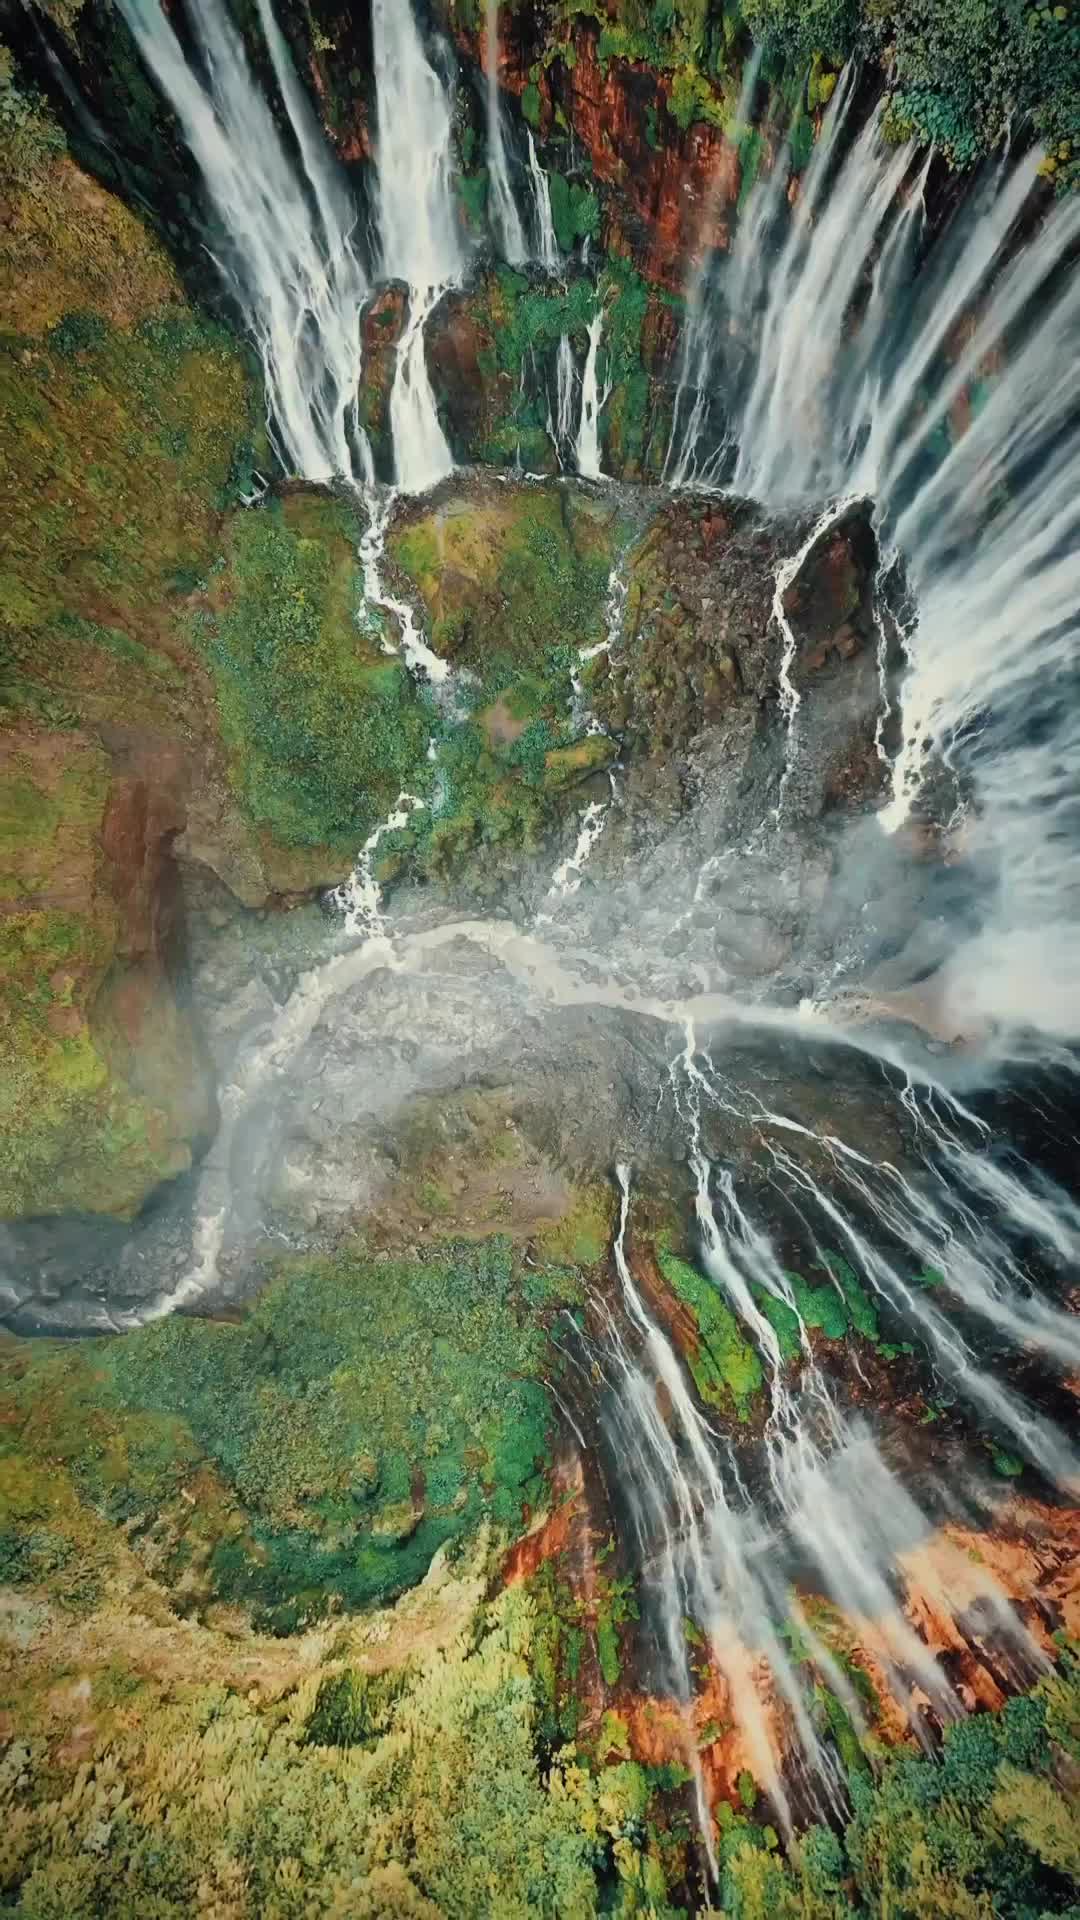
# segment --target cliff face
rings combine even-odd
[[[601,55],[601,27],[594,19],[569,19],[561,40],[546,32],[540,9],[521,9],[512,15],[500,44],[499,88],[513,98],[540,142],[561,144],[568,129],[575,149],[568,157],[605,190],[604,243],[611,251],[627,255],[646,279],[676,294],[683,291],[687,272],[707,248],[726,248],[743,175],[739,151],[719,126],[703,119],[688,123],[673,110],[674,76],[638,60]],[[446,11],[460,51],[471,68],[487,73],[484,36],[465,30],[461,9],[450,0]],[[727,100],[727,117],[734,123],[733,100]],[[738,68],[734,67],[728,86],[737,86]]]

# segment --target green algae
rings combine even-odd
[[[751,1417],[753,1402],[764,1381],[759,1356],[742,1332],[738,1320],[716,1289],[697,1269],[662,1248],[657,1256],[661,1274],[693,1318],[699,1339],[686,1357],[699,1395],[705,1404],[715,1406],[745,1422]]]

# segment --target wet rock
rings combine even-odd
[[[0,1170],[0,1213],[10,1216],[74,1210],[131,1215],[159,1181],[184,1170],[211,1127],[212,1105],[206,1063],[190,1020],[174,994],[173,973],[178,954],[177,879],[170,843],[184,819],[183,757],[163,743],[131,737],[111,755],[78,732],[47,733],[28,727],[7,731],[0,746],[0,792],[9,815],[0,892],[3,903],[3,1067],[8,1091],[7,1146]]]

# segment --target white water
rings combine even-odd
[[[554,275],[560,271],[562,262],[554,229],[548,176],[539,161],[531,128],[526,128],[530,178],[533,191],[536,225],[534,256],[545,270]]]
[[[356,210],[293,68],[268,0],[256,2],[300,167],[287,151],[250,71],[245,49],[220,0],[191,0],[192,22],[205,57],[206,81],[190,66],[158,0],[122,0],[122,9],[144,59],[177,114],[226,235],[218,264],[237,298],[265,368],[269,435],[285,471],[318,483],[342,477],[365,489],[373,480],[371,452],[357,415],[362,369],[361,314],[370,286],[356,246]],[[405,493],[424,492],[453,470],[453,459],[438,416],[427,367],[424,336],[427,321],[442,295],[463,278],[464,262],[453,193],[450,98],[427,57],[408,0],[372,0],[378,135],[376,195],[381,277],[405,281],[410,298],[398,350],[389,410],[396,484]]]
[[[712,1828],[696,1756],[692,1679],[684,1621],[697,1624],[730,1691],[730,1710],[756,1778],[769,1794],[781,1825],[790,1831],[791,1811],[785,1779],[807,1769],[804,1785],[824,1815],[844,1805],[838,1764],[810,1716],[808,1682],[816,1673],[841,1701],[857,1732],[865,1732],[863,1709],[848,1677],[804,1612],[792,1587],[790,1568],[801,1555],[810,1558],[826,1591],[872,1643],[898,1698],[914,1711],[914,1689],[920,1689],[943,1721],[961,1711],[950,1684],[898,1604],[910,1560],[932,1528],[887,1467],[864,1425],[846,1423],[802,1329],[803,1354],[797,1386],[786,1379],[772,1329],[755,1303],[750,1287],[772,1291],[795,1312],[791,1288],[766,1237],[751,1224],[726,1179],[723,1227],[706,1200],[699,1209],[703,1263],[767,1358],[772,1402],[766,1444],[774,1506],[772,1516],[748,1494],[734,1457],[693,1396],[674,1348],[645,1302],[626,1255],[630,1174],[619,1166],[620,1218],[613,1251],[627,1323],[625,1330],[601,1301],[593,1301],[604,1331],[592,1368],[600,1372],[647,1601],[643,1631],[654,1631],[667,1685],[685,1705],[687,1756],[694,1777],[700,1829],[713,1870]],[[709,1076],[696,1065],[692,1030],[673,1068],[673,1085],[690,1121],[700,1191],[709,1184],[697,1118],[697,1101],[708,1096]],[[1040,1658],[988,1574],[973,1575],[981,1602],[999,1631],[1032,1666]],[[948,1615],[949,1595],[926,1564],[917,1562],[919,1584]],[[781,1631],[794,1624],[809,1655],[809,1673],[795,1664]],[[956,1584],[970,1596],[971,1568]]]
[[[454,460],[438,416],[426,359],[425,330],[428,318],[446,290],[444,286],[417,286],[411,289],[411,297],[397,351],[395,376],[390,396],[390,421],[397,489],[406,494],[415,495],[429,491],[454,470]]]
[[[409,289],[409,307],[398,348],[390,409],[397,486],[406,494],[426,491],[452,472],[454,464],[438,415],[427,367],[424,336],[427,319],[445,292],[460,282],[465,265],[452,186],[452,136],[450,103],[441,79],[427,59],[410,5],[404,0],[373,0],[374,57],[378,130],[377,159],[377,211],[383,276],[404,281]]]
[[[569,336],[564,334],[560,337],[556,358],[556,394],[554,410],[549,400],[547,430],[561,468],[565,469],[568,459],[575,451],[575,407],[578,378]]]
[[[610,387],[599,388],[598,379],[598,359],[603,327],[603,312],[599,307],[588,325],[588,350],[582,380],[582,398],[580,422],[576,445],[576,468],[583,477],[598,480],[603,478],[600,461],[599,424],[600,414],[610,395]]]
[[[302,167],[299,176],[251,74],[245,51],[220,0],[192,0],[190,18],[206,58],[206,82],[195,74],[158,0],[120,0],[121,9],[145,61],[174,110],[205,181],[210,200],[226,234],[218,265],[237,298],[264,366],[270,438],[286,471],[320,483],[342,476],[361,482],[370,476],[370,454],[356,414],[362,363],[360,315],[369,287],[356,247],[355,212],[291,67],[267,0],[259,0],[259,12]]]
[[[365,842],[352,873],[331,898],[343,913],[345,929],[349,935],[367,941],[373,940],[386,941],[386,929],[382,914],[382,893],[374,872],[379,845],[386,834],[404,828],[413,814],[427,803],[417,796],[403,793],[388,817],[374,829]]]
[[[584,869],[597,842],[603,833],[612,801],[591,801],[580,813],[578,834],[573,852],[556,867],[543,909],[538,917],[541,922],[551,917],[550,908],[560,901],[572,897],[580,887]]]
[[[699,491],[711,489],[728,449],[724,440],[706,450],[701,441],[709,417],[711,376],[717,349],[717,314],[708,297],[708,277],[711,258],[709,244],[713,235],[723,174],[718,153],[717,171],[706,192],[699,241],[699,257],[689,277],[670,434],[661,479],[675,489],[689,487]],[[728,136],[733,141],[750,122],[762,54],[756,47],[745,67],[734,126]]]
[[[797,721],[802,698],[791,677],[797,649],[797,640],[785,608],[786,596],[819,541],[857,502],[857,496],[848,496],[834,502],[822,512],[796,552],[776,570],[772,606],[773,618],[783,638],[778,680],[781,713],[785,729],[785,758],[774,820],[782,819],[787,791],[794,768]]]
[[[842,156],[853,87],[839,86],[781,250],[763,281],[751,253],[776,208],[776,180],[762,182],[735,243],[723,336],[754,343],[753,373],[732,423],[739,450],[731,485],[775,508],[855,494],[873,499],[885,561],[899,555],[917,611],[905,641],[911,667],[900,691],[901,746],[881,824],[890,832],[905,822],[934,760],[945,758],[970,785],[967,855],[985,878],[989,902],[983,925],[959,940],[944,985],[956,1022],[999,1023],[1020,1055],[1080,1036],[1080,712],[1072,679],[1080,652],[1080,428],[1075,403],[1075,367],[1080,349],[1080,281],[1058,269],[1080,236],[1080,208],[1074,198],[1053,205],[1017,252],[1008,251],[1032,191],[1037,155],[982,179],[912,278],[925,237],[925,163],[883,144],[872,121]],[[966,394],[981,380],[980,404],[969,421]],[[857,321],[851,319],[856,290],[864,290]]]
[[[428,646],[418,626],[414,609],[409,602],[394,596],[385,585],[382,574],[382,564],[386,535],[396,500],[394,491],[371,488],[362,503],[367,510],[368,522],[359,549],[366,602],[390,613],[398,626],[401,652],[410,671],[423,677],[436,689],[445,688],[451,677],[450,664]]]
[[[489,176],[489,212],[497,245],[507,263],[518,266],[525,262],[529,253],[509,176],[498,86],[498,0],[485,0],[485,51],[488,172]]]

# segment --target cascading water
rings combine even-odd
[[[720,185],[718,173],[709,184],[699,242],[700,256],[690,278],[686,299],[686,314],[681,337],[672,421],[662,475],[663,481],[674,488],[691,487],[699,491],[711,487],[728,449],[723,439],[705,454],[701,447],[710,412],[710,380],[717,349],[717,316],[709,295],[710,244],[714,228]],[[741,88],[733,137],[746,125],[751,115],[761,59],[760,50],[756,49],[747,63]]]
[[[785,799],[794,764],[795,731],[801,698],[790,676],[797,650],[797,640],[786,611],[786,598],[791,585],[798,577],[812,552],[826,533],[858,503],[858,496],[850,496],[833,503],[820,515],[796,552],[778,568],[775,580],[772,610],[774,620],[783,638],[778,677],[781,713],[786,733],[784,766],[774,818],[778,821],[783,817]]]
[[[537,233],[534,255],[546,272],[554,274],[560,271],[562,263],[554,227],[548,176],[539,161],[532,129],[526,128],[530,178],[533,191]]]
[[[268,0],[259,0],[259,16],[301,167],[299,177],[251,74],[243,45],[219,0],[192,0],[191,14],[205,58],[206,81],[194,71],[157,0],[124,0],[124,15],[147,64],[178,115],[225,234],[219,265],[237,297],[264,365],[270,434],[286,472],[319,483],[342,477],[363,488],[373,481],[371,453],[357,413],[362,371],[361,312],[370,287],[355,244],[356,213],[294,72]],[[427,368],[424,334],[427,320],[446,290],[460,280],[464,265],[451,182],[451,124],[446,90],[426,57],[410,6],[374,1],[373,22],[379,137],[377,196],[381,275],[405,281],[410,291],[389,404],[396,482],[403,493],[423,492],[453,470],[453,460],[441,426]]]
[[[547,431],[560,466],[565,467],[575,448],[575,407],[578,377],[569,336],[564,333],[560,338],[556,356],[556,382],[554,407],[549,400],[547,424]]]
[[[371,456],[356,414],[362,367],[360,316],[369,285],[355,245],[355,213],[298,84],[267,0],[259,0],[259,14],[303,171],[299,178],[251,74],[241,41],[220,0],[192,0],[191,19],[205,57],[205,81],[190,64],[158,0],[121,0],[121,10],[147,66],[177,114],[224,232],[217,263],[238,301],[261,358],[266,382],[269,433],[286,472],[321,483],[340,476],[362,483],[371,476]]]
[[[382,565],[386,535],[396,500],[396,494],[391,490],[379,494],[372,490],[367,497],[368,526],[358,548],[367,603],[392,614],[400,635],[400,650],[410,671],[420,675],[435,689],[445,688],[450,678],[450,665],[427,645],[419,628],[413,607],[405,600],[391,593],[383,580]]]
[[[701,1632],[728,1687],[731,1708],[755,1776],[764,1785],[785,1828],[792,1824],[788,1782],[797,1780],[823,1817],[844,1804],[841,1777],[812,1715],[806,1665],[837,1695],[857,1730],[864,1725],[859,1696],[794,1595],[791,1575],[800,1558],[810,1558],[826,1590],[848,1616],[873,1621],[879,1655],[901,1699],[919,1689],[945,1722],[961,1711],[951,1684],[905,1617],[895,1589],[903,1586],[906,1563],[928,1531],[928,1521],[888,1469],[865,1424],[846,1422],[814,1355],[789,1283],[767,1238],[754,1228],[725,1180],[723,1228],[707,1200],[699,1209],[704,1264],[739,1316],[771,1356],[772,1410],[764,1437],[770,1492],[765,1501],[751,1497],[738,1464],[691,1394],[675,1350],[647,1305],[626,1256],[630,1174],[619,1166],[620,1214],[613,1254],[626,1327],[601,1299],[594,1302],[599,1329],[597,1347],[586,1344],[583,1363],[599,1371],[605,1384],[603,1415],[629,1505],[646,1604],[643,1627],[660,1659],[663,1682],[684,1704],[687,1760],[695,1780],[702,1837],[712,1870],[716,1869],[697,1753],[686,1620]],[[692,1028],[671,1072],[676,1099],[687,1114],[700,1188],[708,1179],[700,1144],[698,1103],[710,1095],[710,1074],[696,1064]],[[797,1391],[786,1383],[773,1330],[754,1296],[782,1303],[798,1328],[803,1358]],[[987,1574],[978,1580],[982,1605],[1020,1661],[1037,1668],[1040,1657]],[[802,1667],[793,1659],[787,1639],[794,1629],[803,1648]],[[762,1684],[761,1660],[766,1660],[776,1700]]]
[[[1075,541],[1080,519],[1080,449],[1072,374],[1080,333],[1080,288],[1064,265],[1080,234],[1080,209],[1072,198],[1051,208],[1025,239],[1020,222],[1031,205],[1036,157],[986,175],[927,253],[925,200],[929,161],[883,143],[875,119],[851,136],[854,87],[849,74],[837,88],[778,253],[766,241],[786,213],[784,167],[759,181],[741,218],[723,288],[693,311],[682,349],[687,388],[717,387],[728,396],[726,485],[774,510],[858,496],[871,501],[884,565],[902,567],[912,612],[904,637],[910,667],[900,693],[891,798],[879,817],[885,832],[901,827],[916,803],[927,768],[944,760],[970,786],[969,844],[987,879],[988,919],[956,947],[945,984],[959,1024],[997,1021],[1014,1052],[1077,1036],[1080,1005],[1080,842],[1074,818],[1080,727],[1068,689],[1077,651]],[[668,478],[714,477],[697,446],[703,415],[681,403],[668,454]],[[960,433],[950,426],[976,380],[981,402]],[[791,635],[787,632],[780,693],[792,716]]]
[[[373,0],[374,57],[378,130],[378,222],[383,276],[404,281],[409,289],[409,308],[399,345],[390,408],[397,485],[406,494],[426,491],[452,472],[454,464],[438,415],[427,365],[424,334],[427,320],[444,293],[462,278],[464,263],[452,185],[452,127],[447,92],[425,55],[411,7],[396,0]]]
[[[485,46],[487,145],[490,214],[497,244],[504,259],[512,265],[523,265],[529,253],[510,181],[498,88],[498,0],[485,0]]]
[[[755,1479],[699,1401],[628,1250],[631,1178],[620,1165],[614,1301],[594,1297],[583,1392],[606,1383],[602,1421],[627,1504],[664,1686],[678,1699],[706,1857],[716,1871],[685,1622],[704,1632],[755,1773],[790,1831],[796,1791],[826,1818],[843,1809],[836,1755],[812,1714],[807,1678],[818,1675],[861,1730],[860,1699],[797,1596],[804,1572],[865,1630],[914,1723],[918,1692],[939,1724],[960,1710],[956,1694],[896,1598],[931,1520],[887,1462],[881,1435],[847,1412],[817,1353],[778,1229],[765,1229],[736,1169],[708,1144],[708,1120],[726,1112],[748,1123],[787,1225],[841,1299],[840,1260],[883,1314],[917,1341],[936,1379],[1050,1483],[1073,1486],[1078,1468],[1068,1440],[977,1347],[974,1329],[1069,1378],[1080,1363],[1077,1325],[1040,1282],[1080,1261],[1080,1209],[1046,1177],[991,1151],[986,1124],[920,1067],[898,1089],[895,1057],[877,1036],[823,1029],[829,1045],[864,1048],[884,1068],[881,1101],[907,1129],[904,1161],[793,1118],[729,1082],[697,1044],[696,1020],[804,1040],[809,1024],[788,1007],[752,1004],[715,971],[676,996],[645,936],[628,976],[616,976],[601,937],[568,958],[506,920],[450,922],[391,941],[375,871],[381,841],[427,803],[409,792],[367,839],[338,901],[355,944],[305,975],[223,1091],[221,1133],[202,1170],[193,1270],[160,1311],[202,1297],[214,1279],[229,1220],[231,1166],[248,1116],[294,1060],[332,996],[380,969],[421,972],[430,954],[469,945],[549,1007],[594,1008],[684,1031],[660,1098],[674,1108],[690,1173],[700,1267],[762,1362],[765,1407]],[[886,831],[906,822],[934,759],[948,761],[971,789],[972,833],[990,904],[950,961],[945,986],[968,1014],[1001,1023],[989,1060],[1062,1059],[1080,1020],[1080,861],[1076,790],[1080,745],[1074,686],[1080,475],[1074,368],[1080,337],[1080,293],[1057,269],[1080,235],[1080,207],[1063,203],[1020,244],[1032,168],[983,184],[942,249],[926,248],[926,165],[850,126],[856,92],[849,76],[838,87],[778,254],[764,245],[788,210],[782,166],[754,190],[718,294],[703,267],[692,282],[665,477],[673,486],[718,485],[816,518],[773,582],[784,767],[774,822],[783,816],[799,742],[798,641],[785,603],[815,545],[858,499],[873,503],[882,580],[897,567],[913,608]],[[378,495],[356,414],[365,274],[354,248],[352,208],[315,128],[267,1],[258,10],[302,173],[289,160],[219,0],[192,0],[208,78],[197,77],[156,0],[119,0],[146,61],[175,106],[230,242],[221,260],[264,358],[273,438],[285,467],[312,480],[342,477],[366,488],[370,521],[361,550],[369,599],[398,619],[406,663],[439,687],[449,670],[422,642],[410,605],[388,591],[380,568],[393,493]],[[410,288],[390,405],[397,483],[405,493],[432,486],[453,467],[428,376],[423,330],[436,302],[465,272],[451,185],[450,105],[407,4],[374,0],[381,272]],[[600,481],[602,310],[590,321],[576,432],[577,375],[569,337],[559,340],[549,432],[560,457]],[[489,0],[487,70],[493,211],[507,259],[528,252],[511,191],[497,96],[496,6]],[[582,808],[574,852],[555,870],[545,906],[573,901],[608,804]],[[966,1572],[990,1621],[1023,1664],[1037,1655],[989,1576]],[[547,182],[528,134],[541,264],[559,268]],[[948,425],[976,373],[988,387],[962,435]],[[606,649],[619,634],[628,582],[614,569],[609,599]],[[724,444],[705,445],[718,384],[732,395]],[[888,643],[878,598],[879,680],[885,695]],[[883,699],[873,747],[887,759]]]
[[[580,476],[594,480],[602,479],[599,433],[599,415],[611,394],[608,385],[601,389],[598,378],[598,361],[603,328],[603,311],[599,307],[588,325],[588,350],[582,380],[581,415],[575,451],[577,468]]]

